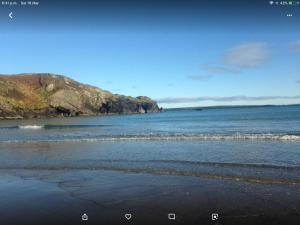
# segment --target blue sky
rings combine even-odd
[[[133,96],[145,95],[157,100],[162,107],[256,104],[287,104],[300,103],[300,70],[299,66],[300,54],[300,30],[295,28],[299,18],[297,14],[292,18],[285,17],[287,10],[266,11],[249,9],[241,13],[241,8],[220,10],[212,8],[195,10],[191,8],[174,7],[170,12],[163,8],[146,8],[124,10],[107,7],[101,14],[95,9],[88,10],[71,9],[64,14],[60,9],[42,7],[31,11],[19,8],[13,9],[15,17],[13,21],[8,20],[1,23],[3,28],[0,37],[1,46],[0,67],[2,74],[38,72],[49,72],[65,75],[81,82],[90,84],[117,93]],[[57,16],[49,18],[54,11]],[[6,12],[12,9],[1,9]]]

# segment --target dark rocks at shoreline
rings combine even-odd
[[[149,98],[144,96],[134,97],[114,94],[96,87],[77,82],[67,77],[53,74],[39,73],[35,74],[0,75],[0,119],[30,118],[49,117],[91,115],[114,114],[146,113],[151,112],[160,112],[163,108],[159,108],[156,102]]]

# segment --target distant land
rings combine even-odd
[[[167,108],[163,109],[166,111],[179,110],[196,110],[200,111],[206,109],[214,109],[221,108],[219,109],[228,108],[248,108],[265,107],[276,107],[293,106],[300,106],[300,104],[282,104],[278,105],[272,104],[269,104],[265,105],[222,105],[210,106],[206,106],[200,107],[202,106],[189,107],[171,108]]]
[[[87,115],[121,114],[138,113],[158,112],[163,109],[160,109],[155,101],[145,96],[133,97],[116,94],[114,94],[96,87],[80,83],[65,76],[47,73],[32,73],[30,74],[0,75],[0,119],[36,118],[43,117],[57,117]]]

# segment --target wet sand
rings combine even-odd
[[[20,170],[0,170],[0,224],[11,225],[20,224],[24,225],[95,224],[158,224],[213,224],[238,225],[247,224],[273,224],[288,225],[299,224],[300,218],[300,184],[271,184],[255,183],[236,180],[201,177],[163,175],[102,170]],[[220,218],[216,223],[211,220],[211,213],[218,213]],[[176,213],[176,221],[168,220],[167,213]],[[89,221],[81,221],[81,216],[85,212],[89,217]],[[131,213],[133,218],[127,221],[124,217],[124,213]]]

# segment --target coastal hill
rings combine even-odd
[[[141,96],[135,98],[133,97],[114,94],[99,88],[77,82],[67,77],[59,75],[44,73],[36,73],[34,74],[0,75],[0,118],[27,118],[48,117],[67,116],[88,115],[111,114],[143,113],[160,111],[156,102],[147,97]]]

